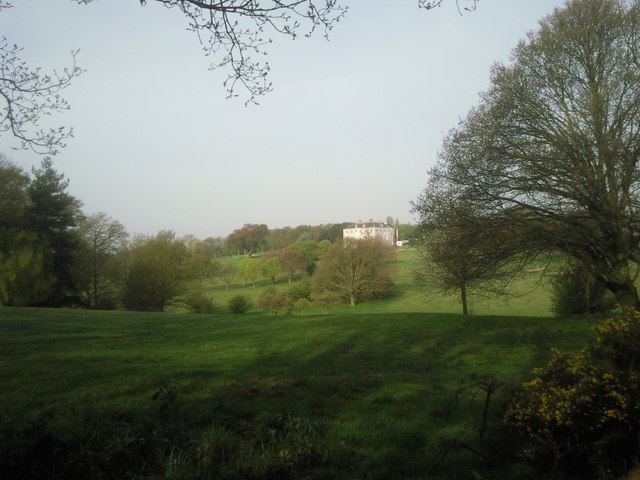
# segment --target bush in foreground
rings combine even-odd
[[[640,332],[640,312],[617,319],[610,319],[594,327],[595,340],[590,347],[575,355],[568,356],[558,353],[545,367],[534,369],[535,378],[523,385],[524,390],[516,395],[506,413],[505,422],[532,441],[528,454],[532,460],[549,464],[552,479],[559,467],[571,472],[571,478],[615,479],[631,470],[640,458]]]

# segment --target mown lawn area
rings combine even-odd
[[[358,314],[363,313],[414,313],[418,312],[429,313],[462,313],[459,298],[455,295],[445,295],[436,291],[429,292],[426,288],[416,285],[414,271],[417,261],[417,251],[413,248],[397,249],[394,265],[393,290],[389,297],[359,304],[352,308],[348,303],[331,308],[332,313]],[[548,283],[549,277],[542,274],[541,264],[534,264],[512,283],[512,295],[504,298],[494,298],[489,300],[477,299],[469,299],[470,312],[475,315],[492,315],[549,316],[553,315]],[[247,283],[238,275],[228,289],[218,279],[207,284],[206,293],[223,311],[231,297],[242,294],[253,303],[253,312],[258,312],[257,301],[266,288],[271,286],[271,281],[262,278],[257,281],[255,287],[251,283]],[[285,291],[297,282],[306,278],[306,274],[297,274],[291,285],[284,274],[276,279],[275,288]],[[219,262],[238,265],[244,258],[222,257]],[[308,313],[320,313],[320,309],[310,309]],[[260,261],[258,254],[255,261]]]
[[[489,468],[468,450],[443,451],[451,439],[477,446],[483,398],[473,387],[471,375],[494,376],[505,385],[492,401],[489,430],[485,441],[498,445],[513,441],[500,424],[501,410],[511,391],[551,356],[551,347],[570,353],[587,346],[594,317],[567,318],[409,313],[344,313],[298,316],[157,314],[71,310],[1,308],[0,313],[0,477],[9,478],[129,478],[313,478],[362,479],[473,478],[472,471]],[[491,467],[491,478],[532,478],[523,465],[506,461]],[[461,385],[468,385],[461,396],[456,393]]]

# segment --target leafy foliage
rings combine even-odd
[[[532,33],[514,49],[509,64],[493,66],[490,87],[481,97],[481,102],[445,139],[438,164],[430,171],[427,192],[432,199],[440,193],[467,199],[478,217],[500,227],[522,242],[521,250],[561,251],[589,267],[614,295],[623,309],[636,309],[640,306],[629,264],[640,259],[640,203],[638,197],[640,182],[638,155],[640,144],[640,37],[638,31],[640,12],[637,1],[613,0],[570,0],[542,21],[538,30]]]
[[[155,237],[140,237],[127,254],[128,258],[123,284],[122,301],[125,307],[130,310],[153,311],[162,311],[179,296],[183,294],[186,288],[188,270],[186,268],[188,257],[185,245],[175,237],[173,232],[166,231],[158,233]]]
[[[277,277],[282,274],[282,267],[279,258],[276,256],[272,256],[274,257],[265,258],[262,264],[262,272],[264,276],[270,279],[272,284],[275,284]]]
[[[230,313],[235,314],[243,314],[250,310],[251,306],[251,303],[247,297],[243,295],[236,295],[229,299],[228,304],[228,309]]]
[[[75,253],[74,275],[77,287],[82,299],[83,304],[90,308],[110,309],[115,307],[118,294],[116,284],[117,280],[114,260],[119,251],[123,248],[128,235],[123,225],[103,213],[98,213],[81,219],[78,225],[79,243]]]
[[[347,239],[337,242],[327,250],[313,276],[313,290],[319,294],[326,291],[336,295],[350,302],[352,307],[358,302],[374,298],[382,298],[389,294],[392,288],[391,271],[390,262],[393,257],[392,248],[376,240],[357,240]]]
[[[33,178],[29,178],[23,171],[6,160],[0,161],[0,228],[0,287],[3,303],[11,305],[41,305],[58,306],[67,302],[76,303],[73,270],[74,256],[79,241],[74,228],[80,216],[80,201],[67,193],[68,180],[54,169],[51,158],[44,158],[39,169],[33,168]]]
[[[192,313],[209,314],[215,313],[216,309],[216,303],[200,289],[195,289],[188,292],[184,297],[183,302]]]
[[[258,307],[264,310],[270,311],[272,313],[277,316],[279,312],[287,306],[289,302],[286,293],[277,289],[271,285],[261,295],[258,301]]]
[[[640,365],[637,360],[640,353],[640,314],[634,313],[618,319],[609,319],[594,327],[595,341],[589,348],[576,355],[562,355],[558,352],[546,366],[534,369],[534,379],[523,384],[523,390],[513,400],[505,416],[506,422],[534,442],[530,447],[530,455],[535,459],[550,458],[552,476],[562,460],[572,473],[581,472],[581,478],[615,478],[629,471],[640,457],[640,447],[637,441],[640,435]]]
[[[571,266],[558,274],[551,282],[553,310],[559,315],[568,314],[598,313],[612,311],[617,305],[615,300],[600,280],[595,277],[581,264]]]
[[[264,224],[245,224],[241,229],[237,229],[228,236],[226,241],[228,249],[237,253],[243,253],[251,257],[259,248],[263,246],[268,234],[268,227]]]
[[[457,225],[447,224],[446,220],[434,230],[427,234],[419,250],[419,262],[415,269],[416,282],[431,292],[440,293],[456,293],[459,297],[463,314],[468,314],[468,301],[472,298],[494,298],[500,296],[505,297],[509,295],[508,287],[521,270],[526,257],[522,255],[517,262],[514,247],[500,232],[465,217],[467,221]],[[459,213],[458,218],[464,217]]]

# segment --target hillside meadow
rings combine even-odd
[[[395,264],[394,287],[390,296],[384,299],[371,301],[351,307],[347,303],[330,309],[332,313],[415,313],[419,312],[460,313],[461,309],[458,297],[451,295],[444,295],[434,292],[430,293],[415,285],[413,271],[417,257],[415,249],[405,248],[397,250]],[[512,288],[514,294],[510,297],[487,300],[470,300],[470,313],[480,315],[514,315],[549,316],[553,315],[548,289],[548,277],[542,276],[540,270],[542,265],[534,264],[515,281]],[[257,312],[257,300],[262,293],[272,283],[266,279],[260,279],[254,288],[251,283],[247,283],[238,275],[228,289],[220,281],[208,284],[207,293],[223,310],[229,299],[236,295],[243,295],[250,299],[254,306],[253,312]],[[290,286],[284,274],[277,279],[275,287],[286,290]],[[244,257],[223,257],[218,260],[222,263],[230,263],[238,265]],[[306,275],[296,275],[293,283],[302,279]],[[319,309],[313,310],[309,313],[320,313]],[[261,257],[257,254],[256,261]]]
[[[477,304],[471,317],[448,312],[460,307],[451,299],[427,298],[410,283],[410,252],[399,255],[396,288],[390,300],[334,309],[327,316],[312,311],[303,315],[269,315],[255,311],[244,315],[214,314],[111,312],[54,309],[0,308],[0,474],[1,478],[196,479],[360,479],[537,478],[539,472],[512,455],[519,441],[501,425],[502,410],[513,389],[529,377],[531,369],[550,359],[552,346],[564,352],[576,352],[588,344],[595,317],[555,318],[526,296],[513,301],[513,312],[502,302]],[[484,401],[479,380],[493,377],[503,385],[490,400],[487,433],[479,439]],[[218,301],[238,291],[258,293],[262,287],[235,285],[227,292],[214,284],[210,293]],[[474,454],[472,450],[491,451],[501,461],[489,461]]]

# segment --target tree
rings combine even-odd
[[[409,242],[411,244],[415,243],[416,237],[417,226],[410,224],[397,224],[398,234],[398,240]]]
[[[44,303],[53,306],[59,305],[68,297],[73,296],[75,288],[72,271],[75,251],[79,241],[77,233],[74,228],[81,215],[81,202],[67,192],[69,181],[54,169],[52,160],[47,157],[42,160],[40,168],[31,170],[34,177],[27,190],[29,203],[25,211],[25,222],[27,231],[33,233],[46,253],[45,257],[44,273],[54,279],[49,297]]]
[[[436,200],[429,202],[432,207],[429,211],[421,213],[422,221],[429,224],[431,228],[425,230],[425,235],[418,250],[419,261],[415,271],[416,282],[431,291],[448,294],[453,292],[459,296],[463,315],[468,314],[468,302],[470,298],[491,298],[508,295],[508,285],[522,269],[529,257],[522,254],[516,256],[516,242],[499,227],[492,227],[487,219],[478,219],[468,202],[440,195]]]
[[[301,316],[305,313],[303,312],[312,306],[311,301],[307,298],[301,298],[297,300],[296,300],[293,306],[295,310],[299,311]]]
[[[286,307],[288,303],[287,295],[283,292],[279,291],[274,287],[270,286],[260,295],[258,302],[258,308],[272,312],[276,316],[278,315],[279,311]]]
[[[470,298],[491,298],[508,294],[507,285],[520,268],[512,268],[517,265],[512,259],[513,253],[508,250],[492,247],[493,239],[481,239],[455,227],[449,227],[432,233],[419,249],[420,263],[415,272],[417,283],[432,291],[445,294],[454,293],[458,294],[464,316],[469,313],[468,302]]]
[[[270,279],[272,283],[272,285],[275,284],[276,277],[282,273],[282,268],[278,257],[273,256],[269,258],[266,258],[262,264],[262,271],[263,275]]]
[[[79,222],[78,229],[80,236],[80,242],[76,259],[76,277],[79,281],[87,305],[93,308],[102,308],[113,305],[113,282],[108,273],[108,263],[124,245],[128,235],[123,225],[104,213],[98,213],[84,218]]]
[[[189,278],[193,278],[199,282],[200,287],[202,287],[204,281],[208,279],[213,279],[218,276],[218,274],[221,268],[221,264],[217,261],[212,259],[208,256],[197,253],[194,253],[190,255],[185,267]]]
[[[463,11],[473,11],[476,9],[478,0],[456,0],[455,2],[459,13],[462,14]],[[439,7],[444,3],[444,0],[418,0],[419,7],[429,10]]]
[[[335,24],[343,17],[347,9],[337,4],[335,0],[303,0],[252,2],[233,0],[222,2],[211,0],[154,0],[169,9],[175,9],[184,15],[188,23],[188,28],[196,33],[205,53],[215,58],[210,68],[230,68],[230,72],[224,84],[230,98],[237,96],[236,89],[240,84],[249,94],[248,102],[256,102],[256,97],[271,91],[271,85],[267,78],[270,68],[268,63],[261,60],[272,40],[264,37],[267,30],[293,38],[297,36],[302,28],[306,28],[305,35],[309,36],[317,29],[323,30],[326,37]],[[69,66],[49,74],[45,73],[39,68],[30,68],[20,57],[21,49],[2,36],[0,40],[0,98],[3,103],[3,114],[0,120],[0,132],[8,132],[21,141],[22,147],[31,149],[36,152],[55,155],[73,132],[65,127],[53,128],[47,131],[38,128],[40,118],[69,109],[69,103],[60,95],[83,70],[76,63],[77,51],[72,52],[72,60]],[[12,3],[6,0],[0,0],[0,11],[13,7]],[[88,4],[94,0],[72,0],[81,4]],[[145,5],[147,0],[140,0],[140,5]]]
[[[25,232],[19,232],[12,238],[13,242],[7,250],[0,250],[0,300],[2,304],[14,306],[27,306],[44,304],[50,297],[53,286],[55,282],[55,278],[52,273],[46,269],[46,251],[44,247],[38,240],[35,235]]]
[[[582,265],[569,263],[551,279],[551,299],[554,312],[561,315],[570,314],[598,313],[612,311],[616,306],[616,301],[606,289],[604,285],[600,282]]]
[[[212,260],[223,254],[224,248],[224,240],[220,238],[209,237],[204,240],[195,243],[194,248],[194,252],[198,254],[207,256]]]
[[[243,228],[234,230],[234,232],[228,236],[226,241],[228,250],[244,253],[251,258],[256,251],[266,240],[268,233],[268,229],[267,225],[261,224],[245,224]]]
[[[30,180],[28,174],[19,167],[8,160],[4,155],[0,154],[0,251],[7,253],[16,234],[24,230],[25,226],[25,213],[28,203],[28,188]]]
[[[241,276],[245,279],[245,285],[248,281],[252,281],[252,286],[255,287],[255,283],[261,276],[263,272],[260,264],[258,260],[250,258],[246,258],[237,266]]]
[[[278,259],[283,272],[287,275],[289,284],[291,282],[292,278],[296,273],[305,271],[308,266],[309,262],[304,254],[300,250],[294,249],[288,249],[278,253]]]
[[[389,294],[392,288],[390,263],[393,257],[393,249],[377,240],[360,240],[346,239],[337,242],[329,248],[321,260],[313,276],[313,289],[316,293],[316,297],[325,291],[332,293],[350,302],[350,306],[354,306],[359,302],[374,298],[381,298]]]
[[[54,169],[50,158],[44,158],[39,169],[33,169],[34,178],[30,179],[25,172],[2,157],[0,161],[0,279],[3,303],[14,305],[59,305],[74,295],[74,285],[72,272],[74,253],[77,246],[77,235],[73,229],[80,215],[80,202],[67,193],[68,181]]]
[[[230,0],[223,2],[215,0],[154,0],[168,8],[175,8],[184,14],[189,23],[189,29],[196,32],[206,55],[214,55],[217,59],[211,64],[211,68],[229,67],[231,71],[224,84],[230,97],[237,96],[235,89],[239,83],[249,94],[248,102],[256,102],[256,97],[271,91],[271,84],[266,80],[270,68],[268,63],[260,60],[266,53],[266,47],[272,40],[264,37],[266,29],[295,39],[304,23],[307,27],[305,35],[309,36],[318,28],[324,31],[325,38],[333,27],[346,13],[347,9],[337,4],[336,0],[295,0],[281,1],[277,0],[259,1]],[[87,3],[92,0],[76,0],[82,3]],[[141,5],[145,5],[147,0],[140,0]]]
[[[638,166],[640,152],[640,3],[620,0],[572,0],[541,22],[539,30],[520,43],[513,52],[510,65],[496,65],[493,69],[490,88],[482,97],[481,103],[445,139],[438,164],[431,170],[427,191],[453,192],[468,199],[477,215],[511,232],[526,243],[522,248],[535,248],[540,251],[561,250],[584,266],[612,292],[623,309],[637,309],[640,305],[629,263],[640,261],[639,207],[640,171]],[[423,213],[430,209],[432,195],[421,198],[419,208]]]
[[[328,314],[328,309],[333,306],[340,304],[341,299],[339,295],[333,292],[326,290],[321,291],[313,292],[312,299],[312,304],[318,306],[325,315]]]
[[[165,307],[170,304],[186,291],[188,277],[186,267],[188,255],[185,245],[171,231],[163,231],[152,237],[141,237],[135,240],[134,244],[128,253],[128,262],[123,284],[122,302],[128,310],[154,311],[164,311]]]
[[[291,304],[295,303],[298,299],[305,298],[311,301],[311,293],[312,287],[311,282],[309,278],[304,278],[298,282],[291,284],[287,290],[287,294]]]
[[[261,1],[229,0],[154,0],[159,4],[182,13],[188,22],[188,29],[195,32],[205,53],[215,58],[210,69],[229,68],[230,72],[224,83],[229,98],[238,96],[236,86],[244,88],[248,95],[247,103],[257,103],[257,97],[271,91],[271,84],[267,78],[270,68],[268,63],[261,60],[273,39],[264,36],[269,31],[295,39],[303,28],[305,36],[309,37],[317,30],[322,30],[325,38],[346,13],[348,8],[338,4],[336,0],[265,0]],[[72,136],[72,129],[61,127],[45,131],[37,127],[42,116],[69,109],[69,105],[60,93],[84,71],[76,64],[77,51],[72,52],[72,62],[60,72],[54,70],[51,74],[45,74],[38,68],[30,68],[19,56],[22,49],[2,37],[0,41],[0,102],[4,102],[3,116],[0,120],[0,132],[10,132],[22,142],[22,147],[31,149],[39,153],[54,155],[65,146],[65,140]],[[443,0],[431,1],[419,0],[419,6],[428,10],[441,5]],[[477,0],[455,0],[460,12],[462,3],[470,4],[463,10],[474,10]],[[14,6],[9,0],[0,0],[0,11]],[[88,4],[94,0],[71,0],[80,4]],[[140,5],[145,6],[148,0],[140,0]]]
[[[225,264],[221,266],[218,272],[218,275],[225,285],[225,290],[228,291],[229,287],[237,275],[238,269],[235,265],[231,264]]]
[[[243,295],[236,295],[229,299],[228,304],[228,308],[230,313],[235,314],[243,314],[251,309],[251,304],[250,300]]]
[[[65,144],[66,139],[72,136],[72,130],[64,127],[52,128],[47,131],[38,128],[40,119],[51,114],[70,109],[67,101],[61,96],[61,92],[70,85],[72,80],[83,72],[76,64],[76,52],[72,52],[72,61],[70,66],[65,68],[61,72],[45,73],[39,68],[31,68],[20,58],[21,48],[2,37],[0,41],[0,101],[3,107],[0,119],[0,133],[9,132],[21,142],[22,148],[32,150],[37,153],[55,155]],[[7,0],[0,0],[0,12],[12,6]]]

